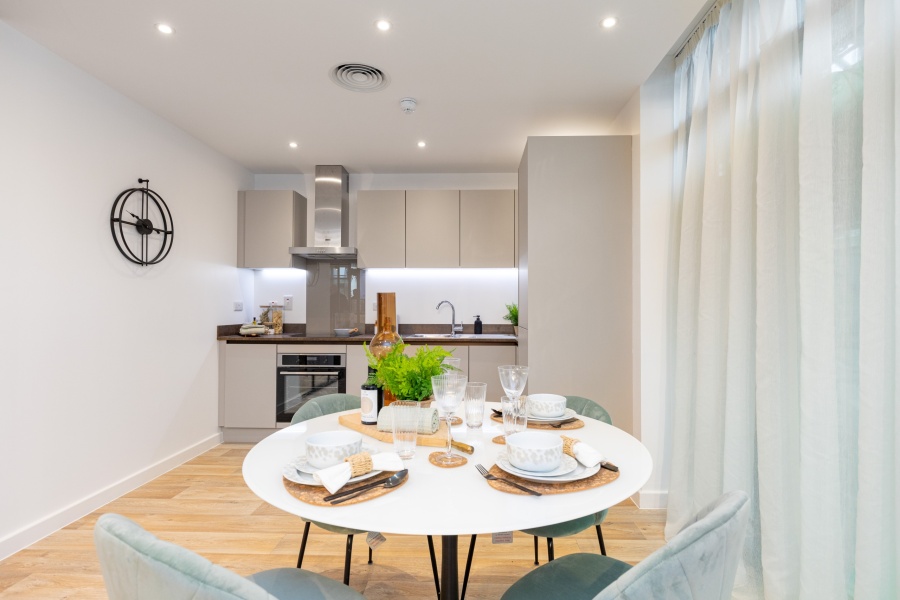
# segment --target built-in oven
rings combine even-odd
[[[277,390],[276,409],[277,423],[289,423],[297,409],[313,398],[335,393],[346,393],[346,355],[341,353],[327,354],[299,354],[278,354],[277,369]]]

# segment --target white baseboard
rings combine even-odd
[[[108,486],[44,518],[30,524],[0,539],[0,561],[98,509],[128,492],[141,486],[172,469],[222,443],[222,433],[217,433]]]
[[[632,497],[639,508],[644,509],[663,509],[667,508],[667,500],[668,494],[667,490],[658,490],[654,491],[650,490],[642,490]]]

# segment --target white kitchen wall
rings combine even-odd
[[[218,443],[216,325],[233,320],[232,300],[250,301],[251,277],[235,268],[236,191],[253,185],[250,173],[206,147],[181,130],[0,22],[0,206],[4,223],[0,239],[0,274],[4,283],[0,304],[5,338],[0,349],[0,559]],[[135,186],[142,176],[170,205],[176,233],[171,254],[159,265],[144,268],[128,262],[119,253],[110,236],[109,217],[113,201],[122,190]]]

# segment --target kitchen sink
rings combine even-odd
[[[459,340],[472,340],[476,339],[483,340],[516,340],[515,336],[507,334],[460,334],[452,335],[448,334],[426,333],[418,333],[402,336],[406,339],[422,339]]]

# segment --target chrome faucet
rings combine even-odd
[[[436,310],[440,310],[442,305],[447,304],[451,307],[451,332],[450,337],[458,337],[458,333],[463,331],[462,324],[457,325],[455,319],[455,308],[453,304],[447,300],[443,300],[437,305]]]

